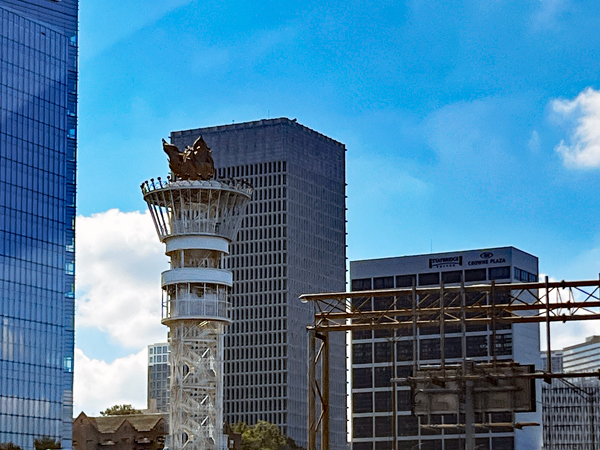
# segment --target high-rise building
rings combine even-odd
[[[51,1],[47,0],[0,0],[0,442],[11,442],[30,450],[36,437],[47,436],[61,441],[62,447],[67,449],[72,447],[72,402],[74,335],[74,292],[77,90],[77,48],[78,0]]]
[[[439,327],[419,327],[415,338],[412,332],[394,333],[387,330],[355,331],[352,337],[352,417],[353,450],[391,450],[394,437],[391,378],[411,377],[415,358],[419,366],[440,365],[441,341]],[[498,283],[537,281],[538,258],[512,247],[499,248],[355,261],[350,263],[351,289],[355,291],[395,288],[430,287],[459,284],[464,280],[466,285],[488,283],[494,280]],[[515,324],[496,327],[495,346],[492,342],[492,330],[486,325],[468,325],[465,344],[459,327],[447,327],[444,336],[445,361],[449,364],[461,363],[463,344],[466,351],[466,357],[475,362],[490,362],[495,354],[498,360],[540,365],[539,342],[539,329],[537,324]],[[464,434],[452,425],[459,423],[456,414],[433,414],[427,419],[412,414],[412,398],[409,386],[398,386],[397,399],[397,423],[395,427],[399,449],[456,450],[464,447]],[[509,428],[475,428],[476,448],[500,450],[520,450],[539,449],[542,441],[541,425],[515,431]],[[389,298],[377,297],[361,301],[360,310],[382,310],[389,306]],[[514,422],[511,412],[489,414],[479,418],[483,423]],[[537,412],[516,414],[516,422],[541,423],[541,412],[538,407]],[[425,424],[443,425],[439,428],[428,428]],[[414,355],[413,344],[415,339],[418,347]]]
[[[149,411],[168,412],[169,398],[169,383],[170,377],[169,354],[169,347],[168,343],[156,343],[148,346],[148,376],[147,407]]]
[[[283,432],[304,447],[307,439],[307,325],[313,321],[312,306],[301,303],[297,297],[302,293],[345,291],[345,145],[286,118],[275,119],[182,131],[171,132],[171,141],[181,149],[201,135],[210,147],[215,149],[213,155],[219,178],[241,178],[250,182],[255,190],[237,239],[224,266],[233,271],[234,280],[231,298],[233,320],[225,335],[224,403],[225,419],[230,423],[245,422],[251,424],[264,420],[278,425]],[[331,436],[332,448],[341,449],[346,447],[346,376],[344,335],[338,335],[331,344]]]

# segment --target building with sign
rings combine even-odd
[[[231,424],[242,421],[252,425],[262,419],[274,424],[301,446],[306,446],[307,432],[307,390],[308,340],[306,326],[313,321],[312,306],[299,302],[298,295],[309,292],[345,291],[345,145],[286,118],[275,119],[182,131],[171,133],[171,142],[181,148],[192,144],[201,134],[209,147],[216,149],[213,155],[219,178],[242,178],[253,184],[254,192],[236,242],[232,244],[225,268],[232,270],[234,279],[231,301],[233,320],[225,335],[224,404],[224,418]],[[346,385],[345,338],[341,334],[332,338],[331,435],[332,449],[346,448]]]
[[[77,54],[78,0],[0,0],[0,328],[0,443],[12,442],[24,449],[32,449],[36,438],[46,436],[60,441],[63,449],[71,449],[72,435],[75,275],[76,146],[77,110]]]
[[[405,378],[412,375],[415,362],[418,368],[439,365],[441,339],[439,327],[421,327],[416,330],[416,355],[414,351],[412,331],[369,330],[352,332],[352,432],[353,450],[390,450],[396,437],[399,449],[456,450],[464,447],[464,431],[453,426],[465,420],[456,414],[431,414],[428,419],[413,414],[413,397],[409,386],[398,386],[396,398],[392,398],[391,378]],[[432,287],[446,285],[503,283],[537,281],[538,258],[512,247],[378,259],[350,262],[352,291],[395,288]],[[498,326],[494,332],[486,325],[468,325],[465,348],[468,360],[482,363],[491,362],[494,353],[500,362],[514,361],[523,364],[534,364],[539,368],[540,361],[538,324],[520,324]],[[511,427],[475,427],[476,448],[500,450],[519,450],[540,449],[542,440],[542,427],[538,426],[515,430]],[[476,423],[542,423],[541,408],[535,412],[514,414],[510,411],[476,415]],[[458,327],[447,326],[444,335],[444,353],[447,364],[462,362],[462,333]],[[374,298],[361,304],[361,309],[380,310],[386,298]],[[391,426],[394,415],[397,419],[396,427]],[[396,415],[392,412],[395,403]],[[440,427],[425,426],[433,424]]]

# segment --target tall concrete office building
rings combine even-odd
[[[417,330],[417,353],[413,354],[413,333],[404,331],[393,334],[387,330],[355,331],[352,337],[352,402],[353,450],[388,450],[393,448],[393,410],[391,378],[412,376],[414,358],[419,366],[440,365],[441,342],[439,327],[423,327]],[[512,247],[503,247],[459,252],[398,257],[350,262],[352,291],[395,288],[430,287],[460,284],[463,279],[466,285],[487,283],[494,280],[498,283],[537,281],[538,258]],[[465,346],[468,359],[478,362],[491,362],[494,352],[498,360],[540,365],[538,324],[514,324],[497,327],[495,346],[492,342],[492,332],[487,325],[468,325]],[[399,449],[456,450],[464,447],[464,435],[452,425],[459,423],[455,414],[432,414],[429,423],[446,426],[443,430],[424,427],[428,420],[412,414],[412,398],[409,386],[398,386],[396,429]],[[509,428],[475,428],[476,448],[498,450],[538,450],[542,442],[542,426],[515,431]],[[462,334],[460,328],[448,326],[446,330],[444,352],[447,364],[462,362]],[[512,413],[496,413],[477,418],[478,423],[513,422]],[[383,310],[389,305],[389,298],[376,298],[360,305],[361,310]],[[516,422],[541,423],[541,407],[536,412],[516,414]]]
[[[51,1],[47,0],[0,0],[0,442],[10,442],[30,450],[36,437],[47,436],[61,441],[63,448],[72,448],[72,401],[74,334],[74,293],[77,89],[77,38],[78,0]]]
[[[231,298],[233,323],[228,327],[225,338],[224,402],[225,418],[229,423],[244,422],[251,424],[264,420],[278,425],[282,431],[305,447],[307,436],[307,325],[313,321],[311,306],[300,302],[298,296],[303,293],[345,290],[345,146],[292,120],[281,118],[175,132],[171,133],[171,142],[181,148],[190,144],[201,134],[210,147],[219,150],[213,153],[219,178],[241,178],[250,182],[255,190],[240,232],[224,267],[233,271],[234,283]],[[332,444],[335,449],[346,448],[346,377],[344,336],[338,336],[332,344]]]

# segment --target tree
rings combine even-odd
[[[61,442],[52,438],[48,436],[42,436],[42,437],[34,439],[34,446],[36,450],[48,450],[61,449]]]
[[[294,440],[282,434],[279,428],[275,425],[265,421],[259,421],[253,426],[249,426],[245,423],[241,422],[233,425],[232,430],[236,433],[242,434],[242,450],[304,450],[296,444]]]
[[[0,443],[0,450],[22,450],[22,448],[16,445],[11,442],[7,442],[9,443]]]
[[[99,413],[103,416],[126,415],[141,414],[141,411],[134,408],[129,404],[125,404],[121,405],[115,405]]]

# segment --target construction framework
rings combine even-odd
[[[488,373],[493,379],[519,378],[542,379],[549,383],[553,378],[583,378],[600,376],[600,372],[557,373],[552,370],[551,345],[551,324],[571,321],[600,319],[600,280],[550,282],[547,276],[544,282],[496,284],[493,280],[490,284],[441,286],[428,288],[390,289],[332,293],[307,294],[300,296],[301,301],[312,303],[314,308],[314,323],[308,327],[309,339],[308,450],[318,450],[317,440],[320,434],[320,450],[329,450],[329,333],[368,330],[410,330],[415,337],[420,327],[439,327],[441,363],[433,375],[424,377],[421,370],[420,375],[403,379],[391,379],[392,384],[403,383],[414,385],[432,380],[442,383],[460,382],[468,385],[482,376],[466,370],[465,329],[471,325],[490,325],[492,340],[494,344],[496,329],[513,323],[545,323],[547,355],[547,371],[517,371],[508,374],[500,369],[495,353],[495,344],[491,345],[491,366],[499,368]],[[444,329],[451,326],[460,327],[463,335],[462,357],[464,372],[457,371],[447,365],[444,353]],[[389,307],[375,311],[363,307],[372,297],[387,297]],[[415,347],[413,354],[414,375],[418,375],[419,363]],[[534,424],[507,424],[516,427]],[[473,446],[467,437],[467,450]],[[473,427],[468,423],[463,425],[467,430]],[[398,446],[395,438],[393,448]],[[415,338],[412,346],[417,345]]]

